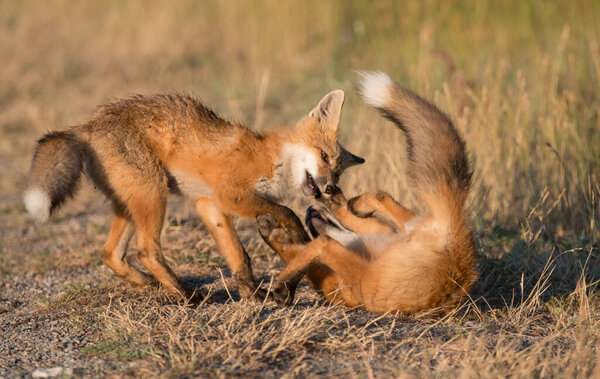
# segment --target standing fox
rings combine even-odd
[[[400,205],[384,191],[369,192],[347,201],[339,190],[325,202],[328,209],[312,207],[307,210],[306,223],[315,239],[306,245],[293,244],[288,234],[268,215],[259,217],[259,230],[263,237],[282,257],[287,265],[278,278],[284,281],[304,271],[314,286],[330,301],[379,313],[398,311],[408,314],[431,308],[448,309],[465,298],[477,278],[475,245],[465,206],[471,183],[472,172],[465,152],[465,145],[448,117],[430,103],[398,85],[383,73],[367,73],[362,75],[361,86],[363,99],[392,121],[406,134],[408,147],[408,175],[412,186],[428,210],[420,216]]]
[[[277,128],[261,134],[240,125],[227,122],[194,98],[180,94],[137,96],[105,105],[87,122],[73,127],[66,131],[49,133],[39,140],[32,163],[29,183],[24,199],[27,209],[36,221],[43,222],[75,192],[81,175],[84,170],[97,187],[113,202],[114,216],[107,240],[102,252],[102,261],[131,284],[144,285],[153,281],[152,277],[131,266],[124,257],[135,227],[139,260],[166,289],[177,298],[202,298],[184,287],[167,265],[161,252],[160,237],[169,191],[181,193],[195,201],[197,211],[216,242],[237,280],[240,295],[244,297],[262,297],[267,293],[256,286],[249,258],[234,229],[232,219],[234,215],[251,218],[270,213],[297,243],[310,241],[298,217],[289,208],[278,204],[300,190],[307,196],[321,197],[323,193],[331,194],[343,169],[365,161],[348,152],[337,141],[339,119],[345,96],[343,90],[335,90],[325,96],[313,110],[295,125]],[[275,291],[275,300],[290,303],[297,281],[301,278],[301,273]]]

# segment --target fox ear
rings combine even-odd
[[[356,165],[365,163],[365,159],[355,155],[351,153],[347,150],[344,147],[340,146],[341,150],[340,156],[341,164],[341,169],[343,170],[347,168]]]
[[[324,96],[315,108],[309,113],[309,117],[316,117],[323,127],[330,128],[337,132],[337,130],[345,97],[344,91],[339,89],[331,92]]]

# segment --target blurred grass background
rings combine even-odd
[[[404,147],[401,134],[359,101],[353,86],[353,69],[381,70],[436,103],[451,116],[466,139],[475,167],[474,221],[482,228],[492,225],[512,228],[544,218],[543,232],[553,236],[565,236],[594,243],[598,232],[598,165],[600,158],[600,53],[598,45],[600,26],[600,1],[424,1],[420,2],[372,1],[180,1],[169,3],[158,1],[1,1],[0,8],[0,160],[3,167],[0,190],[11,194],[23,188],[35,139],[48,130],[60,129],[85,120],[97,106],[114,97],[174,90],[194,93],[225,116],[260,129],[279,124],[295,122],[327,92],[338,87],[348,92],[341,128],[341,139],[353,151],[367,158],[367,164],[349,171],[342,183],[347,192],[354,193],[378,187],[386,189],[403,201],[413,202],[402,175]]]

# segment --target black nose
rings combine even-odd
[[[331,185],[327,185],[325,189],[325,193],[329,195],[332,195],[334,192],[334,187]]]

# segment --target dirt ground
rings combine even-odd
[[[229,277],[230,273],[198,217],[190,214],[190,208],[182,198],[173,198],[170,204],[168,221],[165,225],[163,241],[168,262],[190,287],[210,288],[213,303],[194,306],[174,305],[161,288],[134,288],[116,277],[100,260],[100,249],[106,236],[110,210],[90,185],[86,185],[77,200],[69,205],[50,225],[36,226],[25,216],[19,195],[2,197],[2,276],[0,280],[0,320],[3,332],[0,344],[0,377],[29,376],[38,368],[67,367],[77,376],[132,375],[182,372],[209,375],[224,373],[259,375],[268,364],[270,377],[291,371],[313,373],[360,372],[369,367],[365,351],[353,352],[347,361],[347,347],[340,347],[345,353],[324,358],[310,347],[316,344],[330,345],[339,334],[359,340],[366,336],[351,334],[357,329],[376,342],[371,325],[382,324],[393,335],[394,318],[379,319],[360,311],[349,312],[341,308],[324,305],[307,283],[301,285],[295,306],[283,310],[270,303],[263,304],[239,299]],[[241,239],[251,253],[255,273],[266,283],[283,267],[259,238],[252,221],[241,221],[237,226]],[[183,340],[174,345],[160,343],[160,350],[137,339],[139,322],[150,322],[147,337],[164,339],[165,334],[180,333]],[[200,350],[211,350],[209,359],[193,349],[193,358],[170,356],[173,348],[191,348],[179,345],[191,336],[196,334],[193,340]],[[137,323],[135,331],[112,322]],[[145,315],[140,320],[129,312]],[[344,365],[335,362],[343,356]]]
[[[30,377],[37,369],[61,367],[65,376],[206,376],[235,375],[263,377],[294,376],[345,376],[350,377],[455,375],[475,377],[481,369],[492,377],[516,370],[521,374],[542,375],[546,373],[582,376],[597,375],[598,312],[594,298],[574,296],[542,302],[548,278],[543,272],[527,298],[510,305],[490,304],[480,298],[442,319],[421,315],[409,318],[398,315],[378,316],[323,303],[307,283],[303,283],[293,307],[282,309],[273,304],[240,300],[232,285],[228,270],[201,222],[192,212],[192,207],[180,198],[172,198],[163,235],[167,260],[188,286],[209,288],[215,303],[190,306],[172,303],[160,287],[134,288],[117,278],[100,260],[100,250],[107,233],[109,206],[88,183],[79,195],[50,224],[35,226],[26,216],[18,193],[1,197],[2,251],[0,262],[0,320],[2,332],[0,343],[0,377]],[[259,238],[252,221],[238,220],[237,228],[251,255],[256,274],[267,284],[283,266]],[[478,285],[475,296],[483,292],[492,302],[496,295],[488,292],[511,265],[491,260],[482,267],[488,277]],[[549,354],[558,360],[545,359]]]

